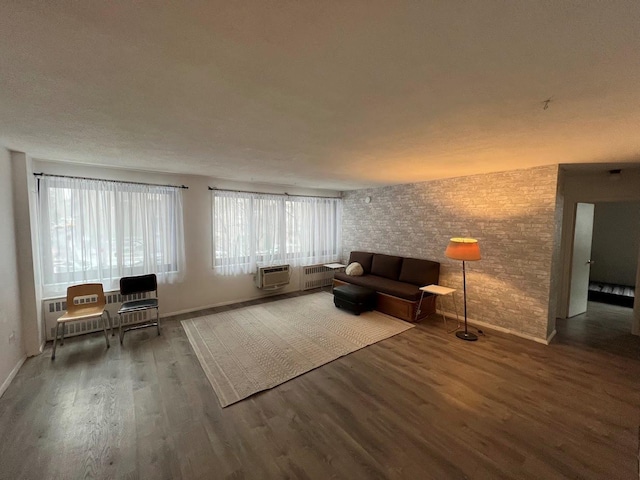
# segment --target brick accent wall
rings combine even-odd
[[[467,294],[468,318],[506,329],[521,335],[544,341],[555,324],[555,292],[550,296],[552,285],[556,287],[558,274],[552,267],[557,261],[562,213],[560,200],[557,194],[558,164],[528,169],[439,180],[412,184],[345,192],[343,219],[343,259],[347,261],[350,251],[357,250],[429,259],[441,262],[440,284],[458,289],[459,311],[462,304],[462,262],[447,259],[443,254],[451,237],[467,236],[478,239],[482,256],[480,262],[467,262]],[[453,306],[443,302],[444,310],[453,311]],[[372,197],[369,204],[363,200],[368,196]]]

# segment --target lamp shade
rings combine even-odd
[[[445,252],[445,256],[452,259],[466,261],[476,261],[481,259],[480,251],[477,239],[467,238],[451,238]]]

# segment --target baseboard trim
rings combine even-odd
[[[549,345],[556,333],[556,329],[546,338],[542,338],[536,337],[513,330],[478,320],[468,318],[468,324],[485,329],[493,330],[512,335],[545,345]],[[205,310],[211,308],[219,307],[239,303],[265,298],[291,292],[274,292],[273,294],[265,295],[258,297],[250,297],[242,299],[238,299],[187,309],[160,315],[161,318],[165,318]],[[440,309],[435,312],[440,315],[444,314],[447,318],[456,321],[454,314],[450,312],[442,312]]]
[[[472,319],[468,319],[468,323],[469,323],[475,326],[480,326],[486,329],[493,330],[512,335],[538,343],[548,345],[548,342],[546,338],[535,337],[530,335],[506,328],[481,321]]]
[[[184,314],[196,312],[208,309],[245,302],[271,297],[288,293],[293,293],[300,290],[293,290],[289,291],[282,291],[271,293],[267,295],[262,295],[258,297],[249,297],[241,299],[236,299],[228,301],[220,302],[203,306],[162,314],[161,313],[160,318],[166,318]]]
[[[468,323],[476,327],[482,327],[482,329],[488,329],[512,335],[542,344],[547,345],[555,334],[555,330],[548,338],[542,338],[533,336],[510,329],[467,317]],[[437,309],[437,313],[442,315],[442,312],[449,319],[457,320],[454,314],[450,312],[443,312]],[[459,320],[464,323],[464,317]]]
[[[552,339],[554,338],[557,333],[557,331],[555,328],[549,335],[546,340],[547,344],[547,345],[551,343]]]
[[[21,367],[27,359],[27,357],[25,354],[18,362],[5,380],[0,387],[0,397],[3,395],[18,372]]]

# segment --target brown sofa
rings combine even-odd
[[[420,287],[432,284],[438,284],[440,266],[438,262],[427,260],[356,251],[350,253],[349,264],[357,262],[362,265],[364,272],[363,276],[350,276],[343,272],[336,273],[334,279],[334,285],[353,284],[369,288],[376,291],[376,310],[407,321],[416,321],[416,314],[421,296]],[[425,293],[417,320],[424,318],[435,311],[435,295]]]

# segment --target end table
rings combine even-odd
[[[420,287],[421,293],[420,302],[417,309],[415,318],[416,322],[420,312],[420,306],[422,302],[425,292],[430,293],[436,295],[436,301],[440,297],[451,295],[453,302],[457,320],[458,324],[456,331],[460,326],[460,322],[457,307],[457,303],[455,299],[455,295],[456,289],[434,284],[431,285]],[[442,308],[442,299],[440,303],[442,317],[446,327],[446,317]]]

